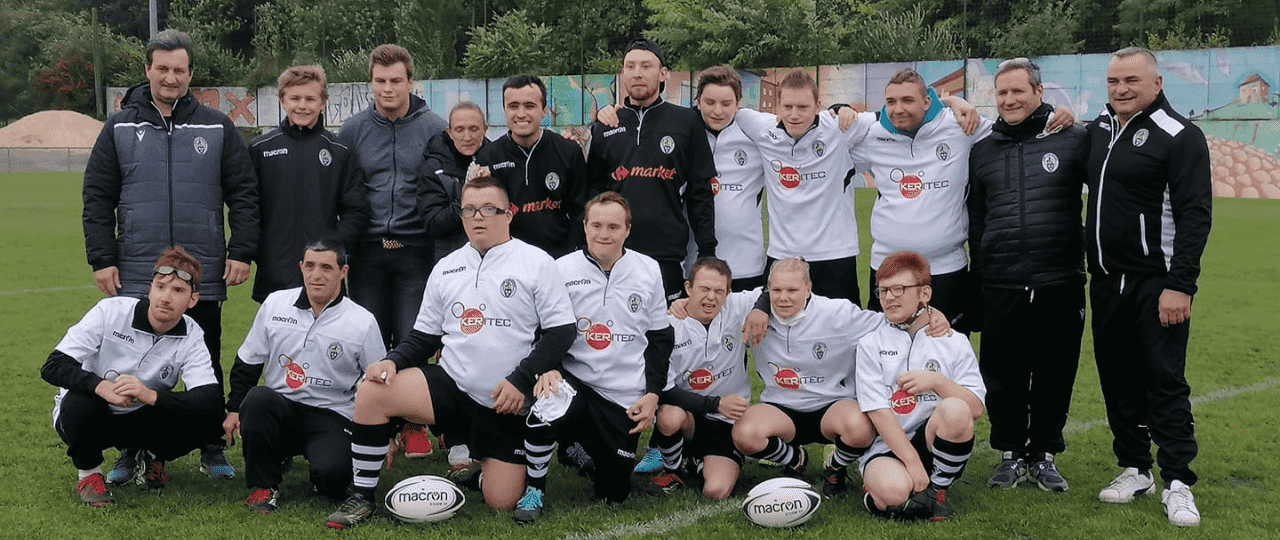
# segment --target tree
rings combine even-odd
[[[651,28],[645,34],[666,47],[664,51],[669,57],[676,59],[680,68],[702,69],[717,64],[729,64],[741,69],[783,66],[816,65],[831,57],[837,48],[838,36],[818,16],[815,0],[645,0],[645,6],[654,11],[649,20]]]
[[[1027,57],[1054,54],[1066,54],[1078,52],[1085,41],[1076,39],[1080,26],[1076,9],[1063,1],[1046,3],[1018,14],[1006,25],[997,29],[989,44],[993,57],[1001,58]]]
[[[471,41],[468,45],[464,71],[465,76],[472,78],[490,78],[522,72],[547,73],[554,56],[547,53],[551,28],[542,24],[530,23],[528,15],[524,10],[515,10],[499,17],[488,25],[470,30]]]

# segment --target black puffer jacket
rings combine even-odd
[[[419,211],[425,218],[427,235],[434,239],[435,256],[432,265],[467,243],[467,238],[463,229],[460,214],[460,196],[467,169],[474,160],[474,156],[464,156],[459,152],[446,132],[442,132],[430,138],[423,151],[423,161],[417,176],[423,188]],[[482,141],[480,149],[487,147],[490,143],[487,138]]]
[[[1082,189],[1085,183],[1088,133],[1078,125],[1047,136],[1040,136],[1053,108],[1045,104],[1018,125],[1010,125],[1002,120],[997,121],[992,134],[975,145],[970,157],[969,238],[973,271],[980,276],[984,287],[1003,288],[1031,288],[1084,282],[1083,226],[1081,221]]]

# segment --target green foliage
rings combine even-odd
[[[1152,50],[1165,50],[1221,48],[1230,46],[1230,40],[1227,31],[1219,29],[1208,31],[1188,31],[1181,23],[1177,23],[1162,34],[1158,32],[1147,33],[1145,41],[1136,40],[1135,44],[1143,46]]]
[[[991,54],[997,58],[1027,57],[1054,54],[1069,54],[1079,51],[1084,42],[1076,38],[1080,26],[1076,8],[1064,1],[1045,3],[1036,10],[1025,11],[1015,16],[1006,26],[996,29],[990,43]]]
[[[958,35],[946,26],[933,26],[926,24],[923,8],[915,7],[900,13],[883,11],[864,16],[859,12],[852,13],[846,27],[857,31],[849,31],[839,45],[838,64],[913,61],[924,59],[937,60],[961,58]]]
[[[226,36],[238,31],[250,22],[236,15],[236,0],[187,0],[171,4],[171,15],[161,29],[170,28],[181,30],[191,36],[194,48],[194,61],[191,85],[196,86],[238,86],[244,84],[252,69],[243,55],[231,49],[224,40]]]
[[[814,0],[645,0],[645,5],[655,13],[648,19],[651,27],[645,35],[666,46],[665,52],[677,68],[701,69],[718,64],[728,64],[741,69],[787,66],[816,65],[828,61],[837,48],[840,31],[819,18]]]
[[[551,28],[545,25],[530,22],[527,11],[515,10],[496,18],[490,25],[474,28],[470,33],[471,40],[467,48],[464,75],[470,78],[489,78],[514,74],[518,72],[548,73],[554,56],[547,53]]]

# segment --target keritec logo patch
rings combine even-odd
[[[715,379],[715,377],[711,371],[705,368],[700,368],[687,372],[687,379],[689,387],[696,391],[700,391],[705,390],[711,386]]]
[[[799,389],[801,382],[799,375],[793,368],[783,368],[772,363],[768,363],[775,369],[774,377],[775,383],[781,388],[793,390]]]
[[[899,185],[900,192],[904,198],[911,199],[918,197],[923,190],[923,183],[920,177],[916,175],[907,175],[903,170],[895,168],[890,173],[890,179]]]
[[[512,327],[511,319],[499,318],[492,318],[484,316],[485,305],[481,304],[475,308],[467,308],[460,302],[454,304],[451,309],[451,314],[459,320],[460,329],[463,334],[469,335],[474,334],[482,330],[485,325],[503,327]]]
[[[915,409],[917,402],[917,398],[915,395],[899,389],[892,394],[890,398],[890,405],[893,411],[897,414],[904,415],[909,414]]]
[[[576,326],[578,331],[584,335],[584,339],[588,346],[596,350],[603,350],[609,347],[614,341],[623,342],[630,342],[635,340],[636,336],[632,334],[615,334],[611,332],[612,321],[607,321],[604,323],[595,323],[586,317],[582,317],[578,319]]]

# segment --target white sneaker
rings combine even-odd
[[[471,464],[475,461],[471,457],[468,446],[464,444],[451,446],[448,451],[448,463],[453,468],[462,468]]]
[[[1168,489],[1163,490],[1161,499],[1166,510],[1167,516],[1171,524],[1181,527],[1194,527],[1200,525],[1200,514],[1194,502],[1194,498],[1190,487],[1178,480],[1174,480]]]
[[[1130,467],[1125,469],[1120,475],[1111,482],[1109,486],[1100,491],[1098,497],[1102,502],[1117,503],[1127,503],[1132,501],[1135,496],[1155,493],[1155,488],[1153,478],[1150,472],[1140,473],[1138,469]]]

